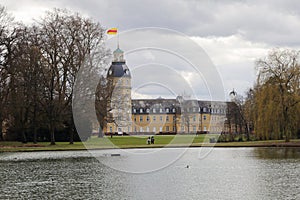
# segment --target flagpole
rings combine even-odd
[[[117,48],[119,48],[119,34],[117,32]]]
[[[117,31],[118,29],[117,36],[117,48],[119,48],[119,32],[118,34],[119,30],[119,26],[117,26]]]

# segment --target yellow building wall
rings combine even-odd
[[[174,114],[133,114],[132,117],[132,122],[133,132],[153,132],[157,133],[162,132],[173,132],[174,120]]]
[[[131,132],[135,133],[146,132],[151,132],[155,133],[164,132],[173,132],[177,131],[177,133],[187,133],[188,130],[187,123],[182,123],[180,115],[172,114],[162,114],[158,113],[156,114],[132,114],[132,119]],[[190,120],[189,127],[190,133],[201,132],[205,131],[213,133],[220,133],[224,130],[224,125],[225,115],[213,115],[209,113],[196,113],[190,115]],[[106,128],[104,126],[104,132],[117,132],[117,128],[115,123],[108,123]],[[182,125],[185,128],[182,131]],[[195,121],[193,120],[195,115]]]

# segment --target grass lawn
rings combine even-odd
[[[197,135],[199,136],[191,135],[175,135],[177,136],[171,135],[170,136],[164,135],[160,135],[158,136],[154,136],[155,140],[155,144],[153,145],[147,145],[147,138],[150,136],[113,136],[111,139],[110,137],[100,138],[94,137],[89,140],[85,143],[85,145],[90,146],[99,146],[100,143],[103,146],[115,146],[119,147],[142,146],[147,146],[145,147],[152,146],[150,147],[159,146],[164,146],[169,144],[172,145],[179,145],[177,144],[185,145],[189,145],[193,143],[197,144],[210,140],[206,138],[213,137],[215,137],[215,135]]]
[[[34,144],[30,143],[24,144],[20,142],[0,142],[0,152],[15,151],[36,151],[59,150],[77,150],[92,149],[115,148],[148,148],[170,146],[178,147],[181,146],[205,146],[228,147],[240,147],[263,146],[287,146],[291,145],[300,147],[300,140],[293,140],[289,143],[285,143],[284,140],[255,141],[247,142],[233,142],[217,143],[215,144],[209,143],[209,139],[213,137],[215,138],[219,135],[207,134],[209,135],[197,135],[199,136],[191,135],[172,135],[168,136],[164,135],[154,136],[155,140],[155,144],[147,145],[147,138],[150,136],[117,136],[100,138],[96,137],[91,137],[88,141],[84,142],[75,142],[71,145],[67,142],[56,142],[56,145],[50,145],[49,142],[39,142],[38,144]]]

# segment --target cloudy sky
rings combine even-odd
[[[199,45],[206,53],[220,75],[220,79],[216,78],[217,85],[221,79],[226,96],[234,87],[238,93],[242,94],[254,84],[256,75],[254,61],[258,58],[264,57],[272,48],[291,48],[300,49],[300,3],[296,0],[225,0],[117,0],[91,0],[87,1],[75,0],[0,0],[0,4],[4,5],[15,17],[16,19],[25,23],[32,23],[34,18],[38,19],[47,10],[54,8],[64,8],[81,13],[82,15],[92,17],[95,21],[99,21],[104,28],[117,27],[123,32],[145,27],[159,27],[178,32]],[[157,72],[154,69],[168,70],[171,65],[176,65],[174,74],[169,73],[171,78],[175,73],[180,76],[195,90],[199,91],[204,88],[211,87],[209,81],[215,77],[206,75],[205,69],[200,68],[200,79],[191,70],[181,70],[179,64],[182,60],[170,56],[170,51],[166,56],[163,52],[157,55],[157,49],[143,49],[135,54],[127,55],[128,66],[134,70],[133,75],[141,77],[147,75],[149,80],[157,81],[154,75],[149,75],[148,67],[141,71],[131,66],[146,66],[154,68],[153,74],[164,76],[166,74]],[[155,94],[151,90],[157,91],[158,84],[148,89],[148,94],[146,90],[147,82],[144,83],[145,87],[141,88],[142,82],[136,76],[133,81],[137,97],[146,97]],[[133,40],[124,42],[127,37],[120,35],[120,43],[124,45],[124,50],[133,50],[125,46]],[[169,45],[178,45],[174,40],[175,36],[169,40]],[[184,86],[179,90],[172,93],[181,93],[187,90]],[[146,60],[146,64],[137,59],[137,55]],[[153,37],[158,31],[149,33],[148,38]],[[206,98],[204,93],[199,93],[198,98]],[[165,62],[166,58],[178,62]],[[170,79],[169,83],[172,85],[176,84]],[[164,95],[158,91],[156,95]],[[202,54],[201,50],[196,55]],[[157,41],[163,37],[161,37],[157,37]],[[186,65],[182,63],[181,67]]]

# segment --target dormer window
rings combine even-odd
[[[169,108],[166,108],[166,112],[169,113]]]
[[[140,113],[143,113],[143,109],[141,107],[140,109]]]
[[[146,110],[146,113],[149,113],[150,111],[150,109],[148,107]]]
[[[156,113],[156,109],[154,107],[153,109],[153,113]]]
[[[161,114],[163,111],[163,109],[161,107],[160,110],[159,110]]]

